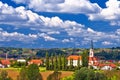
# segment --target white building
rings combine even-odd
[[[25,63],[27,61],[24,59],[18,59],[17,62],[21,62]]]
[[[71,61],[73,61],[72,64],[73,62],[73,66],[77,66],[78,64],[78,59],[80,61],[80,65],[82,65],[82,63],[81,56],[75,55],[71,55],[67,58],[68,62],[68,66],[69,66]]]

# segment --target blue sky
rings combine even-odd
[[[115,47],[119,46],[120,42],[120,1],[118,0],[0,0],[0,46],[3,47],[3,46],[10,47],[17,47],[38,48],[70,48],[89,48],[90,46],[90,41],[93,40],[94,44],[95,47],[98,48]]]

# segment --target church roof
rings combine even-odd
[[[76,60],[80,59],[81,61],[81,56],[75,55],[70,55],[70,57],[69,55],[67,59],[70,60],[71,59]]]

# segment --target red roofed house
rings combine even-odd
[[[1,60],[0,63],[1,61],[1,66],[2,68],[9,67],[10,67],[10,61],[8,60]]]
[[[111,70],[117,67],[116,66],[116,65],[112,63],[107,63],[109,64],[107,64],[102,65],[101,63],[101,67],[99,64],[100,69],[103,70]]]
[[[33,59],[29,61],[28,64],[28,65],[33,64],[37,64],[39,66],[43,63],[42,60],[38,59]]]
[[[71,55],[67,58],[68,62],[68,67],[70,64],[70,60],[74,61],[73,62],[73,66],[77,66],[78,62],[79,59],[80,61],[80,65],[82,65],[82,63],[81,56],[75,55]]]

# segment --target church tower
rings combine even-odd
[[[91,47],[89,53],[89,57],[94,57],[94,53],[93,46],[93,41],[91,39]]]
[[[89,66],[93,66],[94,62],[94,52],[93,45],[93,41],[91,39],[91,47],[89,53]]]

